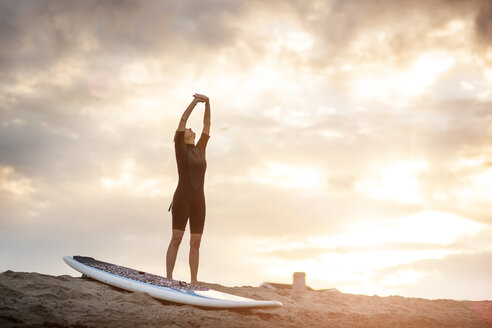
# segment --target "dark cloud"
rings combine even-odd
[[[310,54],[312,67],[329,66],[344,60],[351,43],[365,31],[377,28],[387,32],[390,52],[387,56],[405,56],[422,49],[429,31],[442,26],[453,19],[476,14],[476,30],[481,40],[489,38],[488,17],[490,6],[487,1],[403,1],[392,3],[373,1],[350,3],[339,1],[314,5],[307,1],[293,1],[288,4],[276,2],[255,2],[249,3],[217,0],[205,3],[198,1],[148,1],[144,2],[122,1],[25,1],[3,2],[0,17],[0,39],[3,47],[0,53],[0,69],[4,72],[14,70],[18,73],[45,68],[64,57],[76,53],[88,59],[103,55],[135,58],[139,56],[156,56],[162,59],[173,57],[199,62],[213,60],[214,56],[224,50],[246,42],[246,47],[236,54],[229,54],[230,58],[252,50],[258,55],[266,51],[266,38],[247,38],[249,19],[257,11],[269,12],[273,10],[282,14],[289,12],[315,37],[315,46]],[[357,60],[374,57],[369,52]],[[95,46],[88,46],[92,42]]]
[[[14,2],[2,2],[0,20],[0,40],[2,44],[0,55],[0,69],[4,72],[10,70],[30,71],[36,69],[43,69],[66,56],[74,54],[82,55],[89,59],[94,55],[125,56],[168,55],[180,57],[192,55],[195,51],[200,51],[203,57],[207,48],[223,47],[232,42],[236,33],[233,17],[241,13],[243,6],[238,2],[213,1],[206,4],[198,1],[187,2],[171,1],[162,2],[158,1],[141,2],[126,1],[16,1]],[[90,47],[88,43],[96,43]]]
[[[130,1],[18,1],[1,3],[0,18],[0,73],[3,79],[0,85],[1,119],[4,124],[11,120],[20,119],[26,123],[22,126],[1,126],[0,151],[2,155],[2,164],[16,167],[35,175],[34,170],[50,169],[53,175],[77,168],[92,167],[97,163],[97,158],[117,157],[124,153],[146,157],[152,155],[149,146],[133,147],[130,143],[148,139],[147,132],[137,127],[127,128],[119,132],[134,136],[129,142],[121,143],[98,129],[98,119],[87,115],[88,112],[101,112],[116,98],[110,95],[101,99],[94,96],[90,89],[91,80],[96,72],[102,72],[110,77],[116,75],[125,64],[147,57],[158,57],[167,65],[172,57],[184,60],[188,56],[193,67],[209,53],[213,55],[216,47],[226,46],[233,41],[235,32],[233,17],[245,8],[238,2],[213,1],[205,5],[200,2],[156,1],[141,3]],[[60,85],[51,80],[55,65],[76,58],[83,70],[66,85]],[[22,86],[29,81],[32,92],[16,92],[13,87]],[[113,94],[130,93],[134,90],[124,90],[115,80]]]
[[[489,46],[492,41],[492,3],[486,0],[483,0],[478,8],[478,12],[475,18],[475,27],[476,33],[480,41]]]

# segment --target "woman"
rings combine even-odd
[[[190,245],[189,262],[191,274],[191,283],[197,283],[197,276],[199,260],[199,249],[204,226],[205,217],[204,176],[205,176],[206,164],[205,152],[209,136],[211,122],[210,117],[210,105],[208,97],[196,93],[193,100],[183,114],[174,138],[176,159],[178,168],[179,181],[171,204],[172,210],[172,237],[167,252],[166,260],[167,278],[172,279],[173,270],[175,265],[177,254],[185,229],[188,219],[190,222]],[[190,128],[186,129],[186,123],[195,106],[200,102],[205,102],[204,124],[201,136],[197,144],[195,145],[195,134]]]

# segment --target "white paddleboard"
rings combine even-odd
[[[69,266],[87,276],[99,281],[125,290],[137,292],[144,292],[155,298],[167,301],[198,306],[213,308],[276,308],[282,306],[281,302],[256,300],[238,296],[213,290],[194,284],[189,284],[121,266],[105,262],[99,261],[91,257],[73,256],[65,256],[63,259]]]

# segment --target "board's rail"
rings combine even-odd
[[[132,279],[99,269],[76,260],[77,257],[65,256],[63,259],[67,264],[76,270],[98,281],[123,289],[136,292],[145,292],[151,296],[162,300],[179,303],[212,308],[276,308],[282,306],[281,302],[273,301],[263,301],[251,299],[208,289],[204,290],[194,290],[186,288],[174,288],[156,285],[146,282]],[[168,279],[163,277],[157,276],[163,279]],[[134,269],[126,268],[132,270]]]

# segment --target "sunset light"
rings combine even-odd
[[[261,169],[253,168],[251,171],[251,176],[253,180],[259,183],[286,188],[317,189],[322,188],[323,184],[322,175],[319,169],[315,167],[296,167],[278,163],[268,163],[265,169]]]
[[[198,281],[223,286],[259,286],[264,282],[292,284],[293,272],[306,272],[306,284],[313,289],[335,288],[343,293],[462,300],[492,300],[492,4],[485,0],[449,1],[172,1],[5,1],[0,6],[0,217],[0,271],[35,272],[52,275],[74,274],[61,257],[80,253],[156,274],[194,283],[189,256],[199,254]],[[282,294],[262,287],[260,291]]]
[[[388,165],[380,164],[374,166],[378,168],[374,175],[363,178],[357,185],[357,189],[372,197],[380,199],[397,201],[403,203],[417,203],[421,201],[421,195],[419,178],[419,174],[426,170],[426,163],[421,161],[417,162],[392,163]]]
[[[394,102],[407,104],[408,101],[424,93],[432,85],[439,74],[448,70],[452,67],[455,61],[453,57],[448,54],[439,54],[430,53],[422,55],[411,64],[407,69],[402,71],[396,70],[390,70],[382,65],[370,73],[370,77],[366,77],[361,79],[357,79],[354,85],[356,96],[363,98],[367,98],[377,100],[384,102]]]

